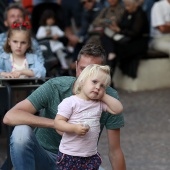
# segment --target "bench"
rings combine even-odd
[[[129,91],[137,91],[152,90],[166,88],[170,88],[170,59],[168,55],[164,53],[156,51],[149,49],[147,53],[147,55],[143,56],[139,63],[139,65],[137,74],[137,78],[134,79],[125,75],[123,75],[118,67],[116,67],[115,72],[113,78],[113,80],[115,88],[121,89]]]

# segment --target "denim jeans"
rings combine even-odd
[[[42,147],[40,145],[37,140],[35,135],[31,127],[26,125],[17,125],[19,126],[15,126],[10,139],[10,151],[11,159],[14,169],[21,170],[55,170],[56,168],[56,164],[57,154],[52,153],[46,150]],[[104,170],[101,166],[99,169],[100,170]]]
[[[10,143],[10,150],[11,158],[14,169],[21,170],[55,170],[56,166],[56,162],[57,154],[55,154],[45,150],[44,148],[40,146],[31,127],[26,125],[20,125],[15,127],[11,136]]]

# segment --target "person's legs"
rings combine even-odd
[[[8,163],[7,159],[6,159],[0,168],[0,170],[8,170],[9,168],[8,167]]]
[[[55,170],[56,166],[56,159],[57,155],[49,152],[40,146],[31,127],[26,125],[20,125],[15,127],[11,136],[10,143],[10,150],[11,158],[14,169],[21,170],[46,170]]]
[[[102,45],[106,52],[107,57],[109,53],[115,53],[115,48],[114,44],[113,39],[108,37],[109,36],[103,35],[101,37],[101,41]]]
[[[62,69],[69,69],[67,62],[65,56],[66,58],[66,53],[64,53],[62,49],[58,49],[56,52],[56,54],[59,60],[62,67]]]
[[[70,27],[71,29],[72,25],[72,19],[74,19],[76,28],[80,28],[81,27],[81,23],[82,9],[82,5],[80,1],[78,0],[74,0],[70,1],[66,0],[62,0],[62,6],[64,10],[65,21],[65,25],[66,27]]]
[[[105,35],[104,34],[101,38],[102,45],[106,52],[107,58],[107,63],[112,69],[112,75],[113,75],[117,62],[115,50],[115,45],[113,40],[112,39]]]
[[[63,153],[62,154],[59,150],[57,157],[57,163],[56,168],[57,166],[56,170],[69,170],[73,169],[80,170],[86,169],[93,170],[105,170],[101,167],[98,166],[100,166],[102,161],[100,155],[98,153],[94,155],[89,157],[84,157],[68,155]]]
[[[88,169],[94,170],[98,170],[100,165],[101,165],[102,161],[101,157],[100,156],[98,152],[97,154],[96,154],[92,156],[87,158],[83,158],[82,160],[82,164],[83,166],[81,167],[85,167],[84,166]]]

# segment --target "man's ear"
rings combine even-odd
[[[77,71],[77,66],[78,62],[76,61],[75,60],[76,69]]]
[[[7,28],[9,26],[7,21],[5,19],[4,24]]]

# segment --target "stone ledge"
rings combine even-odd
[[[157,89],[170,88],[170,59],[168,58],[155,58],[153,59],[142,59],[140,62],[138,69],[138,75],[136,79],[133,79],[127,76],[122,74],[118,67],[116,68],[115,73],[113,77],[113,80],[115,88],[117,88],[130,91],[137,91],[152,90]]]

